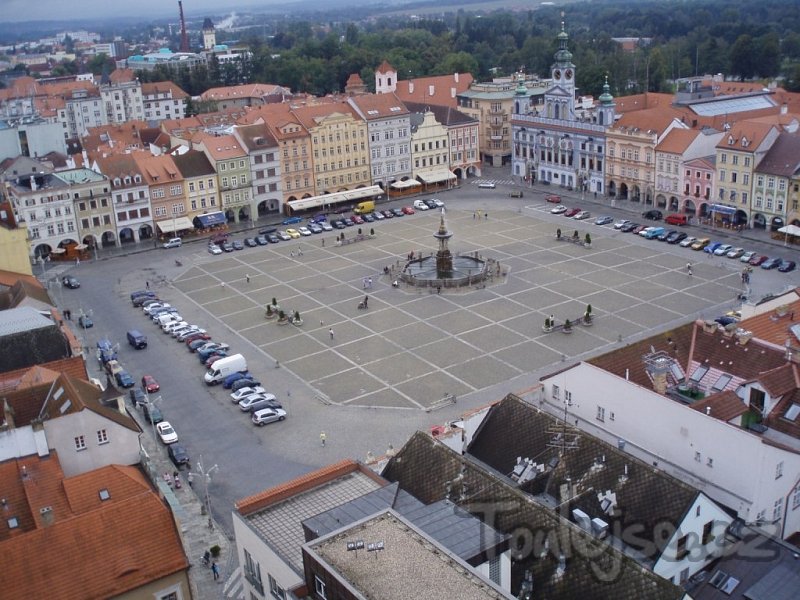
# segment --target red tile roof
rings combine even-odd
[[[782,396],[800,388],[800,375],[796,364],[792,363],[788,363],[760,375],[758,381],[769,395],[774,398]]]
[[[701,134],[700,131],[693,129],[683,129],[673,128],[655,148],[657,152],[659,152],[682,155],[693,141]]]
[[[739,121],[734,123],[729,131],[725,133],[716,147],[722,150],[732,150],[751,153],[755,152],[763,141],[774,128],[774,125],[750,120]]]
[[[800,322],[800,300],[787,302],[784,316],[778,316],[778,312],[773,310],[744,319],[740,323],[740,327],[753,333],[753,337],[772,344],[778,347],[785,347],[787,340],[794,345],[798,345],[798,340],[790,331],[791,327]]]
[[[470,89],[474,77],[468,73],[455,73],[455,74],[398,81],[395,92],[398,98],[404,101],[420,102],[456,108],[458,106],[457,95]]]
[[[171,98],[174,99],[188,98],[189,94],[172,81],[163,81],[165,82],[145,83],[142,84],[142,94],[145,99],[149,99],[148,97],[166,93],[171,93]]]
[[[71,479],[64,479],[56,455],[41,460],[37,457],[0,464],[0,483],[9,506],[21,523],[17,530],[4,529],[5,534],[0,546],[3,552],[3,596],[10,598],[43,598],[56,596],[65,600],[80,600],[118,597],[169,576],[186,570],[189,566],[171,513],[135,468],[114,466],[105,467]],[[110,499],[102,502],[98,496],[101,489],[109,490]],[[44,507],[51,507],[52,511],[40,512]],[[27,473],[23,478],[22,465]]]

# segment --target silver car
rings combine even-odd
[[[278,421],[283,421],[286,417],[286,410],[266,408],[254,412],[252,416],[252,422],[256,425],[261,426]]]

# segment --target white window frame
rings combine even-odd
[[[326,584],[318,577],[320,576],[315,575],[315,592],[318,596],[324,600],[327,600],[326,591]]]
[[[87,446],[86,443],[85,436],[81,434],[74,437],[74,442],[76,451],[81,451],[86,450]]]
[[[98,445],[101,445],[109,443],[109,438],[108,433],[106,429],[100,429],[96,431],[97,435],[97,439]]]

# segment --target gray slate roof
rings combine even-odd
[[[499,533],[447,500],[438,501],[427,506],[400,488],[396,482],[304,521],[303,525],[307,542],[387,509],[392,508],[441,545],[473,566],[481,564],[487,551],[503,546],[508,537]]]

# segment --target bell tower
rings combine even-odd
[[[572,119],[574,115],[575,95],[575,66],[572,62],[572,55],[568,48],[568,35],[565,30],[564,22],[562,21],[561,30],[557,36],[558,49],[554,56],[555,61],[551,68],[552,86],[545,95],[545,109],[547,118]]]

